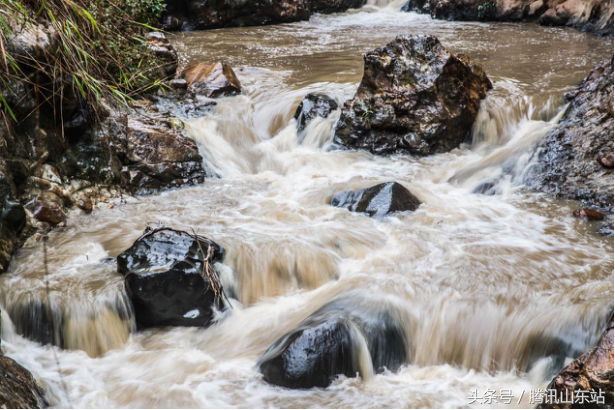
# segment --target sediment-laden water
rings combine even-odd
[[[188,122],[189,133],[199,144],[208,166],[221,176],[200,186],[125,201],[87,216],[73,214],[65,231],[52,234],[48,243],[49,275],[44,274],[42,244],[33,241],[16,255],[9,272],[0,277],[0,303],[3,307],[3,349],[40,379],[54,407],[469,407],[470,390],[513,389],[513,407],[529,407],[529,389],[544,388],[556,370],[597,342],[613,299],[613,239],[594,235],[595,226],[570,216],[576,205],[524,190],[523,182],[538,141],[553,127],[564,104],[563,94],[578,84],[594,65],[613,55],[611,42],[576,31],[521,24],[450,23],[398,11],[401,2],[373,1],[362,9],[338,15],[315,16],[308,22],[274,26],[224,29],[171,36],[185,63],[221,60],[232,64],[244,87],[242,96],[221,99],[211,115]],[[421,158],[403,156],[377,157],[361,152],[330,150],[332,130],[339,112],[315,121],[298,137],[292,115],[301,98],[311,91],[325,92],[341,103],[353,95],[363,72],[362,53],[383,45],[401,33],[434,33],[449,51],[466,53],[483,67],[496,86],[482,106],[470,143],[450,153]],[[239,301],[210,329],[178,328],[135,332],[130,305],[112,259],[131,245],[147,225],[160,224],[204,234],[227,248],[225,264],[217,266],[229,289],[233,287]],[[331,300],[363,314],[385,310],[403,325],[410,353],[407,364],[396,373],[364,374],[364,378],[340,378],[328,389],[288,390],[265,384],[256,367],[257,359],[273,342]],[[424,203],[416,212],[376,220],[327,205],[338,191],[368,187],[385,181],[399,181]],[[22,338],[29,317],[47,308],[54,312],[56,329],[43,337],[71,349],[57,351],[57,363],[50,347]],[[494,182],[489,196],[475,192],[486,182]]]

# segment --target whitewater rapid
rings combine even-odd
[[[277,26],[227,29],[177,35],[172,38],[185,63],[204,59],[229,61],[243,84],[243,95],[221,99],[210,115],[188,120],[186,131],[197,143],[207,166],[219,176],[197,186],[129,200],[87,215],[71,213],[67,230],[49,235],[49,299],[46,294],[41,243],[31,242],[17,254],[8,272],[0,277],[3,350],[35,374],[55,407],[420,407],[451,408],[467,406],[470,390],[511,389],[516,397],[511,406],[528,407],[528,389],[543,388],[562,365],[594,344],[602,331],[613,296],[613,238],[596,237],[586,223],[571,217],[575,204],[524,190],[523,180],[534,159],[537,142],[555,125],[564,106],[563,97],[612,46],[584,33],[526,25],[441,22],[398,10],[401,2],[371,0],[365,8],[339,15],[314,16],[311,21]],[[383,157],[337,149],[330,143],[339,112],[313,122],[298,136],[292,113],[308,92],[325,92],[341,104],[353,95],[362,74],[362,53],[408,31],[434,33],[451,52],[464,52],[484,66],[496,87],[483,104],[469,143],[449,153],[422,158],[402,156]],[[136,241],[147,225],[162,224],[206,235],[226,247],[226,260],[216,268],[237,297],[232,311],[220,312],[220,321],[208,329],[174,328],[136,332],[129,301],[112,259]],[[333,299],[365,313],[383,308],[403,324],[410,354],[407,363],[397,373],[363,374],[362,378],[340,378],[328,389],[288,390],[265,384],[256,367],[257,359],[273,342]],[[362,188],[397,180],[424,203],[416,212],[375,220],[327,204],[338,191]],[[68,350],[57,349],[57,364],[51,348],[20,337],[20,318],[33,313],[37,302],[49,303],[55,315],[64,319],[53,337],[63,339]],[[489,182],[489,196],[476,191]]]

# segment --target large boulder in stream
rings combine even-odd
[[[308,20],[310,15],[309,0],[168,0],[162,18],[162,25],[164,30],[177,30],[186,31],[238,26],[238,27],[285,23],[304,20]]]
[[[190,89],[198,94],[205,95],[206,97],[213,98],[238,94],[241,92],[241,85],[239,80],[229,64],[218,62],[212,63],[198,63],[187,66],[179,75],[179,78],[184,79]]]
[[[258,362],[259,369],[268,383],[289,388],[303,389],[316,387],[327,388],[338,376],[354,377],[358,375],[364,377],[374,372],[396,371],[408,360],[408,350],[406,336],[401,325],[379,305],[370,311],[354,305],[351,299],[344,296],[332,301],[305,319],[297,328],[278,339],[261,357]]]
[[[353,212],[364,213],[371,217],[383,217],[397,212],[412,211],[416,210],[421,204],[420,200],[402,185],[395,182],[387,182],[369,188],[353,191],[345,191],[335,194],[331,199],[330,204],[337,207],[345,208]]]
[[[0,408],[33,409],[47,408],[49,405],[45,397],[44,391],[39,387],[31,373],[12,359],[2,355],[0,350]]]
[[[213,264],[224,259],[224,248],[207,238],[169,228],[163,227],[154,229],[148,227],[144,233],[130,248],[117,257],[118,272],[125,274],[125,285],[133,305],[137,323],[140,328],[163,326],[207,326],[213,321],[214,309],[224,305],[223,290]]]
[[[598,341],[597,345],[573,361],[556,376],[548,387],[546,391],[555,391],[558,400],[552,400],[548,397],[538,408],[545,409],[567,409],[571,408],[604,409],[612,409],[614,405],[614,340],[613,317],[612,314],[606,330]],[[592,394],[602,396],[601,403],[590,399]],[[574,404],[564,402],[566,401],[575,400]]]
[[[593,69],[577,89],[567,95],[570,103],[558,125],[539,144],[535,166],[529,173],[525,183],[530,187],[549,193],[561,198],[579,200],[592,207],[602,209],[612,213],[614,204],[613,143],[614,120],[613,99],[614,64],[612,59]]]
[[[359,363],[358,352],[351,334],[351,325],[345,318],[335,318],[324,322],[298,328],[277,341],[265,354],[260,365],[260,369],[266,381],[272,384],[289,388],[298,388],[327,387],[336,376],[341,375],[348,377],[355,377],[359,371]]]
[[[317,93],[311,93],[305,96],[297,108],[294,117],[296,119],[298,132],[303,131],[309,124],[312,121],[317,117],[326,118],[334,111],[338,109],[338,103],[333,99],[325,94]]]
[[[445,50],[436,37],[429,35],[401,35],[384,47],[366,53],[364,57],[365,65],[363,78],[353,99],[345,103],[337,126],[335,142],[349,148],[368,150],[377,154],[405,153],[422,156],[450,151],[468,139],[472,125],[478,113],[480,103],[492,86],[484,71],[463,54],[454,55]]]

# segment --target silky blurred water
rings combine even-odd
[[[65,392],[50,348],[21,338],[10,323],[9,316],[35,300],[46,300],[41,245],[36,243],[19,251],[8,272],[0,277],[0,300],[3,310],[3,350],[31,370],[45,388],[53,406],[98,407],[475,407],[468,398],[472,389],[513,389],[512,407],[530,407],[528,389],[544,388],[559,365],[553,352],[572,356],[596,343],[613,300],[613,239],[594,235],[595,225],[571,217],[576,205],[524,190],[522,183],[537,142],[553,127],[564,104],[562,96],[582,80],[593,66],[613,54],[610,41],[579,32],[527,24],[451,23],[399,11],[400,2],[372,1],[362,9],[336,15],[315,16],[308,22],[263,27],[235,28],[172,35],[183,62],[224,60],[233,66],[244,87],[241,96],[221,99],[212,114],[189,122],[188,133],[197,141],[208,166],[222,176],[198,186],[140,198],[89,215],[71,214],[66,231],[52,234],[49,242],[51,305],[66,319],[63,331],[72,349],[58,351]],[[434,33],[449,51],[465,53],[482,65],[496,86],[481,108],[470,143],[450,153],[419,159],[405,156],[375,157],[368,153],[330,150],[332,131],[339,112],[311,123],[299,140],[292,115],[302,97],[312,91],[326,92],[341,103],[352,96],[362,75],[362,54],[404,33]],[[211,329],[173,328],[134,333],[121,277],[106,258],[115,257],[139,237],[146,226],[158,223],[203,234],[222,244],[228,252],[223,265],[217,266],[236,286],[238,301]],[[409,361],[399,372],[376,375],[368,380],[340,378],[330,388],[293,391],[265,384],[255,366],[259,356],[275,341],[329,301],[340,298],[355,309],[368,312],[375,306],[393,313],[403,324],[408,339]],[[413,192],[423,203],[416,212],[374,220],[327,204],[332,195],[343,190],[363,188],[395,180]],[[478,186],[495,178],[494,196],[473,193]]]

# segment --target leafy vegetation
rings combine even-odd
[[[486,0],[478,6],[477,11],[477,16],[480,21],[484,21],[492,19],[494,15],[496,8],[495,2],[492,0]]]
[[[95,108],[104,97],[111,97],[117,101],[123,102],[160,85],[161,64],[147,47],[143,34],[152,29],[164,8],[164,0],[0,0],[0,92],[0,110],[6,119],[7,115],[17,120],[5,96],[15,82],[25,82],[31,85],[32,89],[47,100],[61,101],[68,95],[74,96],[88,107]],[[53,40],[51,47],[40,47],[32,54],[10,45],[20,36],[45,30]],[[37,80],[32,77],[35,72]]]

